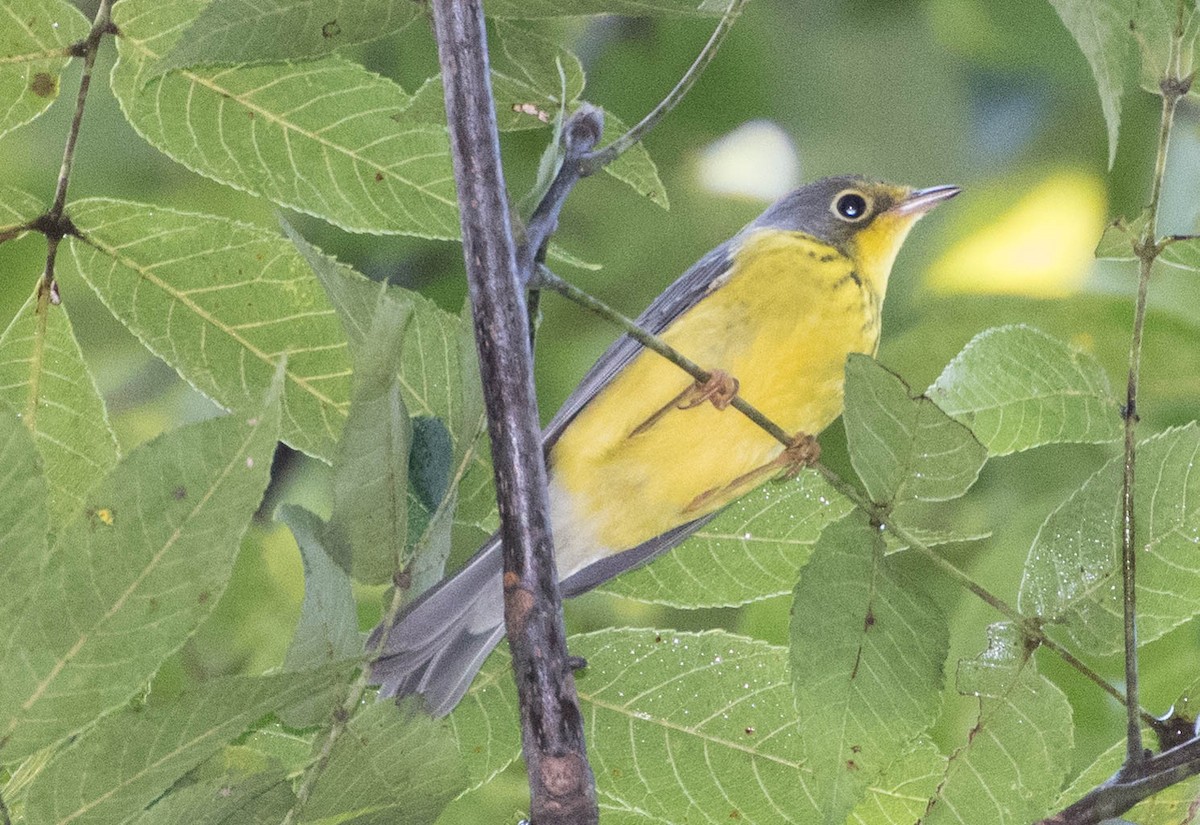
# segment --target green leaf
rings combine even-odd
[[[978,334],[949,364],[927,392],[939,407],[971,429],[992,455],[1004,455],[1051,443],[1104,443],[1121,438],[1121,426],[1116,403],[1104,370],[1095,359],[1035,329],[1020,325],[994,328]]]
[[[1138,0],[1136,18],[1130,21],[1134,36],[1139,46],[1141,61],[1140,82],[1143,89],[1155,95],[1161,94],[1160,82],[1178,70],[1178,77],[1185,78],[1195,71],[1197,38],[1200,33],[1200,15],[1195,8],[1176,0]],[[1180,22],[1182,35],[1178,47],[1174,44],[1176,27]],[[1171,64],[1174,48],[1178,48],[1178,65],[1176,70]]]
[[[882,776],[868,787],[866,795],[851,813],[847,821],[851,825],[909,825],[919,822],[945,771],[946,759],[932,743],[920,738],[914,745],[891,764]]]
[[[0,680],[0,756],[8,763],[54,742],[130,698],[211,613],[227,583],[242,537],[266,486],[278,431],[279,409],[277,388],[252,420],[237,414],[172,431],[128,455],[87,497],[88,508],[62,529],[34,596],[3,642]]]
[[[905,382],[868,356],[853,354],[846,361],[845,410],[843,416],[852,464],[874,502],[891,505],[896,521],[903,523],[903,505],[919,502],[947,501],[963,495],[975,481],[987,457],[986,450],[965,427],[950,418],[925,396],[914,397]]]
[[[1144,232],[1149,212],[1144,212],[1133,220],[1128,220],[1123,217],[1118,218],[1107,226],[1095,250],[1095,257],[1099,260],[1138,261],[1135,247]]]
[[[27,230],[26,225],[43,213],[45,207],[39,199],[21,190],[4,183],[0,183],[0,242],[14,239],[23,236]],[[4,75],[2,69],[0,69],[0,78]],[[4,80],[0,79],[0,89]]]
[[[26,817],[28,825],[71,822],[75,825],[117,823],[137,813],[169,789],[175,782],[267,714],[330,689],[345,673],[345,667],[270,676],[217,678],[201,683],[168,700],[157,700],[152,693],[145,707],[112,713],[62,751],[37,776],[29,790]]]
[[[132,825],[278,825],[295,802],[290,779],[285,772],[275,770],[258,773],[239,781],[221,777],[200,781],[173,791],[136,817],[128,822]]]
[[[1046,519],[1028,554],[1018,602],[1020,611],[1062,626],[1081,648],[1101,655],[1119,652],[1124,644],[1119,531],[1123,457],[1113,458]],[[1200,556],[1200,474],[1195,465],[1200,453],[1200,427],[1194,422],[1138,443],[1134,522],[1136,526],[1139,644],[1147,644],[1200,613]]]
[[[0,398],[18,410],[26,427],[32,432],[41,455],[49,488],[51,529],[56,532],[64,524],[84,512],[86,494],[116,464],[119,452],[115,438],[109,427],[105,406],[81,353],[65,305],[51,303],[47,295],[39,299],[36,288],[0,337]]]
[[[0,0],[0,136],[11,130],[32,120],[47,110],[58,96],[61,73],[71,59],[65,51],[72,44],[86,37],[90,28],[88,22],[74,6],[62,0]]]
[[[507,644],[502,644],[487,660],[460,703],[445,720],[458,746],[469,780],[469,789],[479,788],[502,771],[519,756],[521,747],[518,701]],[[571,650],[575,651],[575,637],[570,640]]]
[[[1109,157],[1110,169],[1115,159],[1120,119],[1120,99],[1123,92],[1125,67],[1130,45],[1129,26],[1134,14],[1134,0],[1049,0],[1077,43],[1091,67],[1098,89],[1108,133]]]
[[[652,202],[665,209],[669,209],[669,200],[666,189],[658,175],[657,168],[643,144],[639,142],[631,147],[611,163],[604,167],[605,172],[630,186],[638,194],[647,198]],[[628,130],[626,125],[609,111],[605,111],[604,131],[601,141],[602,146],[616,139]]]
[[[393,299],[381,292],[368,337],[359,349],[355,361],[352,402],[334,466],[332,528],[346,538],[352,551],[352,574],[356,580],[377,585],[391,580],[399,568],[407,538],[409,453],[412,439],[411,426],[399,385],[397,367],[401,358],[401,345],[412,310],[411,305]]]
[[[14,410],[0,402],[0,628],[12,628],[12,622],[25,609],[27,600],[32,597],[47,559],[48,493],[41,460],[32,437]]]
[[[945,775],[921,825],[956,823],[963,825],[1026,823],[1048,815],[1070,764],[1073,731],[1070,705],[1061,690],[1037,672],[1029,649],[1014,626],[1000,623],[989,628],[989,648],[976,659],[959,662],[958,692],[979,697],[979,713],[963,744],[950,756]]]
[[[150,76],[155,77],[174,69],[209,64],[250,64],[320,57],[347,46],[371,41],[400,31],[419,17],[422,7],[411,0],[298,0],[257,0],[251,3],[244,0],[212,0],[186,29],[175,45],[153,69]]]
[[[604,823],[743,821],[751,822],[816,821],[818,813],[813,800],[819,789],[801,746],[804,722],[796,717],[784,649],[720,631],[696,634],[667,631],[619,629],[571,637],[571,650],[589,663],[575,676]]]
[[[1200,272],[1200,238],[1189,238],[1185,240],[1174,241],[1164,247],[1157,261],[1170,266],[1192,272]]]
[[[327,300],[303,258],[286,241],[264,230],[219,217],[184,213],[143,204],[88,199],[72,206],[72,218],[87,240],[71,237],[60,260],[60,278],[78,274],[94,289],[108,308],[152,351],[176,369],[189,383],[228,409],[240,412],[256,409],[279,360],[286,355],[282,438],[301,451],[330,460],[349,408],[350,370],[345,337]]]
[[[338,565],[327,548],[324,536],[325,526],[317,516],[297,505],[286,505],[280,509],[280,518],[293,533],[300,551],[304,572],[304,595],[298,623],[284,661],[284,669],[291,671],[301,671],[357,657],[363,652],[362,640],[358,631],[357,614],[350,578],[342,567]]]
[[[797,576],[826,525],[840,519],[852,508],[849,502],[834,491],[818,473],[807,470],[792,481],[764,485],[728,506],[723,512],[679,546],[644,567],[626,573],[601,586],[604,591],[632,599],[682,608],[736,606],[792,592]]]
[[[494,65],[532,87],[546,100],[561,105],[574,103],[583,93],[585,82],[584,70],[577,56],[559,43],[553,42],[520,26],[497,19],[490,29],[500,45],[493,55]]]
[[[462,762],[443,723],[396,707],[392,702],[378,702],[359,711],[334,746],[328,762],[299,818],[300,823],[329,823],[351,821],[365,825],[372,823],[401,825],[431,822],[446,804],[464,788],[467,779]]]
[[[841,825],[869,788],[936,718],[940,709],[943,667],[948,650],[948,624],[940,609],[885,556],[885,547],[878,530],[872,528],[864,515],[856,513],[825,529],[796,587],[792,611],[790,656],[793,686],[808,766],[813,772],[817,803],[824,823]]]
[[[411,317],[406,330],[400,358],[400,385],[402,398],[411,416],[439,418],[446,426],[453,444],[454,458],[452,481],[460,483],[456,509],[452,510],[456,535],[455,545],[476,547],[495,530],[495,499],[489,453],[481,436],[484,422],[480,379],[469,308],[464,306],[464,317],[453,316],[415,292],[389,285],[386,293],[394,300],[411,307]],[[380,289],[379,285],[320,252],[284,222],[283,229],[306,259],[327,293],[346,332],[352,354],[368,334]],[[412,508],[423,508],[410,489]]]
[[[725,3],[717,7],[712,3],[699,0],[490,0],[486,12],[489,16],[501,18],[524,18],[529,19],[572,16],[585,16],[607,14],[635,17],[668,16],[719,16],[725,12]]]
[[[333,56],[299,63],[230,68],[187,69],[150,79],[154,63],[174,46],[186,25],[203,7],[201,0],[124,0],[114,8],[114,18],[123,33],[117,42],[120,58],[112,73],[112,88],[131,124],[149,143],[192,170],[226,184],[323,219],[350,231],[409,234],[427,238],[458,238],[459,223],[445,126],[413,121],[402,114],[411,99],[399,86],[349,61]]]

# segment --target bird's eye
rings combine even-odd
[[[834,200],[833,209],[838,216],[847,221],[856,222],[864,218],[869,208],[867,200],[858,192],[850,191],[839,194]]]

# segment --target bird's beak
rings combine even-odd
[[[952,185],[941,185],[914,191],[891,210],[892,214],[918,216],[922,215],[941,203],[957,195],[961,191],[960,187]]]

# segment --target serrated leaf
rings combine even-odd
[[[381,292],[370,330],[355,359],[352,402],[334,466],[332,529],[344,536],[352,551],[352,575],[359,581],[374,584],[388,582],[401,568],[408,537],[408,479],[412,432],[407,409],[402,399],[396,366],[401,362],[401,345],[413,308]]]
[[[1120,99],[1123,92],[1125,67],[1130,46],[1129,25],[1134,15],[1134,0],[1049,0],[1080,48],[1091,67],[1096,83],[1108,132],[1109,162],[1110,169],[1115,159],[1120,119]]]
[[[69,238],[64,255],[60,254],[60,278],[76,274],[87,282],[114,315],[150,349],[177,370],[189,383],[224,407],[241,412],[256,409],[279,360],[286,354],[282,439],[303,452],[330,460],[348,412],[351,374],[344,335],[332,308],[303,258],[286,241],[265,230],[215,216],[189,214],[142,204],[97,199],[78,202],[72,208],[72,218],[86,239]]]
[[[69,62],[67,47],[87,36],[90,27],[87,21],[75,7],[62,0],[0,0],[0,136],[13,129],[32,120],[47,110],[58,96],[61,72]]]
[[[132,126],[151,144],[192,170],[226,184],[323,219],[350,231],[409,234],[427,238],[458,238],[459,224],[445,126],[413,121],[402,114],[411,99],[399,86],[335,55],[305,62],[229,68],[183,69],[152,79],[148,76],[157,60],[176,45],[184,27],[203,8],[203,0],[125,0],[114,8],[114,19],[123,34],[117,41],[120,58],[112,73],[112,88]]]
[[[680,545],[648,565],[610,580],[600,589],[626,598],[683,608],[736,606],[792,592],[799,570],[808,562],[812,547],[827,525],[843,517],[852,506],[815,472],[803,472],[793,481],[764,485],[734,502],[715,518]]]
[[[284,661],[284,668],[290,671],[308,670],[328,664],[354,658],[362,653],[362,645],[357,623],[357,613],[350,579],[345,570],[338,565],[327,548],[324,538],[325,526],[317,516],[296,505],[286,505],[280,509],[280,518],[292,531],[300,551],[304,574],[304,594],[298,623]]]
[[[631,147],[611,163],[604,167],[604,171],[633,188],[636,193],[645,197],[664,209],[669,209],[669,199],[664,185],[659,177],[657,168],[643,144],[639,142]],[[600,146],[605,145],[622,135],[628,130],[626,125],[612,113],[606,110],[604,114],[604,131]]]
[[[1118,218],[1107,226],[1095,250],[1095,257],[1099,260],[1135,261],[1137,257],[1134,247],[1144,232],[1148,216],[1148,212],[1144,212],[1132,220]]]
[[[980,333],[954,358],[927,392],[940,408],[970,428],[992,455],[1004,455],[1051,443],[1103,443],[1121,438],[1121,424],[1106,373],[1095,359],[1031,327],[1020,325],[994,328]]]
[[[143,709],[127,709],[108,716],[58,755],[39,773],[30,788],[26,812],[27,825],[70,822],[76,825],[122,822],[159,797],[179,779],[267,714],[330,689],[345,673],[345,668],[329,668],[270,676],[216,678],[194,686],[176,697],[157,701],[153,694]]]
[[[227,582],[240,542],[265,488],[278,431],[279,412],[277,385],[265,407],[252,419],[232,415],[169,432],[130,454],[87,496],[88,508],[62,529],[32,601],[13,624],[0,656],[7,664],[0,673],[0,756],[10,762],[56,741],[125,701],[142,688],[164,659],[179,648],[214,607]]]
[[[903,505],[919,502],[947,501],[963,495],[975,481],[988,453],[968,429],[953,420],[928,398],[921,396],[914,397],[904,381],[866,355],[852,354],[846,362],[845,411],[843,415],[851,461],[873,501],[892,505],[893,516],[903,524]]]
[[[421,6],[412,0],[298,0],[212,0],[186,29],[175,45],[151,71],[152,78],[171,70],[198,65],[263,63],[320,57],[347,46],[371,41],[401,31],[420,16]]]
[[[852,825],[910,825],[919,821],[945,771],[946,758],[929,740],[921,739],[889,765],[882,777],[871,784],[864,799],[855,807],[847,821]]]
[[[793,686],[808,766],[814,773],[816,799],[823,823],[840,825],[865,795],[868,788],[936,718],[941,706],[942,670],[949,646],[947,621],[938,606],[905,577],[885,555],[884,541],[863,515],[856,513],[825,529],[796,587],[792,611],[790,656]]]
[[[1069,766],[1073,733],[1071,707],[1064,694],[1052,683],[1038,673],[1030,652],[1015,628],[1005,623],[989,627],[989,648],[976,659],[959,662],[958,692],[979,697],[980,712],[966,738],[966,742],[950,756],[943,780],[921,825],[994,823],[998,825],[1024,824],[1048,815]]]
[[[335,743],[328,762],[299,818],[300,823],[329,823],[351,821],[362,824],[415,825],[432,821],[441,810],[466,785],[466,775],[459,755],[443,723],[396,707],[393,702],[379,702],[361,709],[350,722],[348,729]]]
[[[1123,646],[1123,617],[1119,534],[1123,457],[1113,458],[1046,519],[1033,543],[1025,567],[1018,604],[1023,614],[1039,616],[1065,629],[1081,648],[1099,654],[1117,653]],[[1135,508],[1139,644],[1147,644],[1200,613],[1200,555],[1200,473],[1195,465],[1200,453],[1200,427],[1194,422],[1138,443]]]
[[[690,16],[694,17],[720,15],[725,12],[725,6],[716,7],[713,3],[699,0],[491,0],[486,10],[489,16],[503,18],[522,18],[529,19],[570,16],[615,15],[634,17],[667,16]]]
[[[22,190],[4,183],[0,183],[0,242],[15,239],[25,234],[27,224],[43,213],[44,207],[39,199]],[[4,70],[0,69],[0,78]],[[0,86],[4,82],[0,79]]]
[[[283,771],[266,771],[238,780],[220,777],[202,781],[174,790],[129,822],[129,825],[278,825],[295,802],[290,779]]]
[[[588,666],[575,676],[603,822],[624,823],[743,820],[749,822],[815,822],[818,812],[813,801],[818,789],[801,747],[803,721],[796,717],[788,675],[786,649],[720,631],[699,634],[638,629],[618,629],[571,637],[571,652],[586,659]]]
[[[48,508],[47,500],[48,492],[40,458],[32,436],[20,420],[16,411],[0,402],[0,628],[11,628],[13,620],[20,615],[35,590],[47,558]]]
[[[65,304],[53,305],[47,296],[39,297],[37,287],[0,337],[0,399],[14,406],[35,438],[49,484],[51,529],[56,532],[62,525],[83,513],[86,493],[116,464],[119,452],[114,435],[110,429],[106,409],[76,341]]]

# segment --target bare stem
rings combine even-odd
[[[1152,188],[1145,227],[1134,248],[1139,260],[1139,278],[1131,338],[1126,400],[1122,412],[1124,432],[1123,478],[1121,499],[1123,610],[1127,723],[1127,746],[1125,770],[1132,770],[1146,758],[1141,735],[1136,617],[1136,566],[1137,562],[1135,510],[1136,426],[1139,419],[1137,408],[1141,354],[1149,283],[1154,263],[1164,247],[1157,241],[1157,219],[1175,110],[1179,99],[1187,92],[1191,80],[1180,77],[1181,38],[1183,34],[1182,3],[1179,3],[1180,13],[1173,39],[1167,77],[1160,83],[1162,107]]]
[[[723,17],[698,57],[672,90],[659,104],[638,123],[607,146],[591,154],[585,161],[585,176],[609,164],[635,144],[683,99],[703,71],[715,56],[721,44],[730,31],[748,0],[731,0]]]

